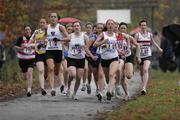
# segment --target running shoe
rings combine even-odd
[[[95,93],[96,97],[99,93],[99,90],[97,88]]]
[[[87,85],[83,84],[81,90],[81,91],[85,91],[86,90],[86,86]]]
[[[115,94],[119,96],[122,96],[123,95],[120,90],[120,87],[119,86],[115,88]]]
[[[47,93],[44,89],[41,89],[41,93],[44,97]]]
[[[111,101],[112,94],[108,91],[106,94],[108,102],[109,101]]]
[[[51,91],[51,96],[56,96],[56,91],[54,90]]]
[[[60,88],[61,94],[64,90],[64,85],[61,85]]]
[[[125,101],[129,101],[130,100],[130,96],[129,95],[125,95],[124,99]]]
[[[142,95],[146,95],[146,89],[142,89],[141,94]]]
[[[102,101],[102,97],[101,93],[99,93],[96,95],[99,101]]]
[[[31,97],[31,92],[29,92],[31,91],[27,92],[26,96],[27,94],[27,97]]]
[[[70,94],[70,90],[67,90],[66,96],[69,97],[71,93]]]
[[[72,99],[77,100],[78,100],[78,97],[77,96],[73,94],[72,97]]]
[[[86,84],[87,89],[87,93],[90,94],[91,94],[91,86],[88,84]]]

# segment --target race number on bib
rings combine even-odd
[[[45,53],[46,49],[46,41],[43,41],[39,40],[38,42],[37,40],[36,47],[36,52],[41,53]]]
[[[149,48],[149,46],[142,46],[141,49],[141,57],[145,57],[149,56],[149,51],[150,53]]]
[[[82,53],[83,49],[83,47],[77,44],[78,45],[74,45],[71,50],[71,54],[74,56],[75,56]]]
[[[28,55],[34,54],[32,53],[34,52],[31,47],[26,47],[28,48],[24,48],[23,52]]]

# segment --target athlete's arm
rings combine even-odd
[[[141,63],[140,54],[140,46],[137,42],[133,37],[129,35],[129,37],[130,43],[131,43],[136,46],[136,57],[139,64]]]
[[[61,40],[64,42],[69,42],[70,40],[70,38],[66,29],[63,25],[60,25],[59,27],[60,31],[64,34],[64,38]]]
[[[102,32],[97,38],[98,39],[94,42],[93,46],[97,47],[107,42],[107,38],[105,41],[104,36]]]
[[[97,57],[93,55],[89,49],[93,44],[94,43],[94,39],[92,38],[91,37],[87,43],[86,42],[85,50],[88,55],[94,60],[97,59],[94,57]]]
[[[20,37],[19,37],[16,42],[15,47],[18,51],[20,51],[24,50],[25,47],[23,46],[21,46],[22,40],[24,38]]]
[[[153,37],[152,36],[151,34],[151,38],[152,42],[158,50],[161,54],[163,51],[155,41]]]

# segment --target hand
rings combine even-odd
[[[158,51],[159,56],[162,56],[163,50],[164,49],[159,48]]]
[[[138,64],[140,64],[142,62],[141,59],[142,58],[137,57],[136,59]]]
[[[60,39],[59,39],[55,37],[56,38],[53,38],[54,43],[55,42],[60,41]]]
[[[119,55],[121,56],[125,56],[125,51],[123,50],[118,50]]]
[[[39,44],[37,47],[38,51],[42,46],[42,44]]]

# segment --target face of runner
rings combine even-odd
[[[97,26],[94,26],[93,29],[93,33],[96,33],[97,31]]]
[[[113,31],[114,29],[114,21],[112,20],[108,20],[106,23],[107,31]]]
[[[31,28],[28,26],[27,25],[24,29],[24,34],[26,37],[30,37],[31,35]]]
[[[71,26],[67,27],[67,31],[69,35],[70,34],[73,32],[73,28],[74,27]]]
[[[86,25],[86,31],[87,33],[91,33],[92,31],[93,26],[91,24],[87,24],[89,25]]]
[[[117,23],[115,23],[114,26],[114,32],[117,33],[118,31],[119,24]]]
[[[127,26],[125,25],[121,25],[119,28],[120,32],[125,33],[127,33]]]
[[[97,24],[96,30],[98,34],[102,32],[104,27],[102,24]]]
[[[46,29],[47,28],[47,24],[46,19],[42,18],[41,17],[40,24],[39,22],[40,26],[41,29]]]
[[[77,22],[73,24],[74,33],[75,32],[77,33],[81,31],[81,27],[79,22]]]
[[[52,24],[56,24],[58,20],[57,13],[51,13],[50,18],[50,20]]]
[[[147,30],[147,23],[146,22],[142,22],[140,25],[141,29],[143,30]]]

